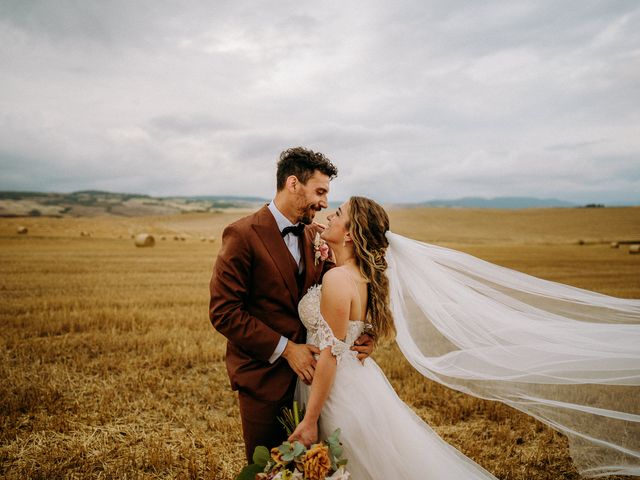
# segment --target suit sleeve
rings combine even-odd
[[[252,271],[252,252],[244,237],[235,226],[231,225],[224,230],[222,238],[222,245],[215,263],[210,284],[210,298],[209,313],[211,322],[215,329],[223,335],[231,342],[237,345],[259,360],[268,361],[279,343],[281,335],[271,328],[258,318],[248,313],[246,306],[249,296],[249,289]]]

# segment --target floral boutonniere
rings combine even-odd
[[[319,261],[324,261],[328,258],[329,254],[329,248],[326,242],[320,236],[319,231],[315,236],[313,243],[314,255],[314,265],[317,266]]]

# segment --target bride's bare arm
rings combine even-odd
[[[330,352],[330,347],[328,347],[321,352],[316,368],[311,387],[310,395],[305,415],[303,419],[289,438],[289,442],[299,441],[308,447],[318,441],[318,421],[320,413],[329,393],[335,376],[336,366],[336,360]]]
[[[331,347],[327,347],[321,351],[317,362],[305,415],[304,418],[289,438],[289,441],[297,440],[307,446],[318,441],[318,433],[317,426],[320,413],[331,389],[335,375],[337,362],[331,351]],[[347,273],[338,268],[334,268],[326,274],[323,280],[321,302],[321,312],[323,317],[327,322],[332,330],[335,337],[339,339],[344,339],[347,332],[351,302],[352,285]]]

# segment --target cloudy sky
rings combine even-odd
[[[640,201],[640,3],[635,0],[515,1],[304,1],[179,1],[1,0],[0,13],[0,190],[70,191],[88,189],[167,195],[225,194],[271,196],[274,189],[276,159],[282,149],[299,144],[324,152],[341,171],[331,187],[333,200],[364,193],[386,203],[469,196],[538,196],[585,202]]]

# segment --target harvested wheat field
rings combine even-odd
[[[176,478],[233,479],[243,465],[243,447],[235,395],[230,390],[224,364],[224,339],[212,329],[208,319],[208,280],[220,241],[201,241],[220,236],[223,226],[242,213],[187,214],[170,217],[31,218],[0,219],[0,283],[2,334],[0,404],[2,427],[0,452],[2,478]],[[640,298],[640,255],[629,255],[627,244],[611,249],[610,241],[640,240],[640,208],[558,209],[510,211],[433,209],[391,211],[392,229],[399,233],[469,252],[481,258],[542,277],[622,297]],[[400,357],[394,345],[383,345],[374,355],[399,393],[441,436],[502,479],[579,479],[569,460],[565,437],[513,409],[455,392],[418,376]],[[155,235],[155,247],[136,249],[131,236],[142,231]],[[17,226],[28,227],[28,234],[17,234]]]

